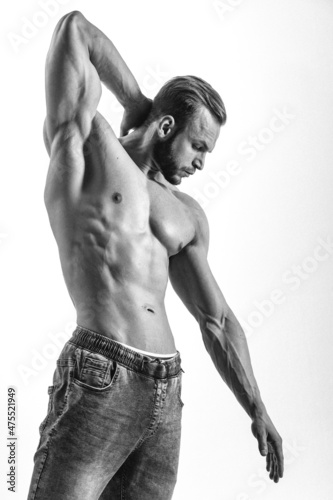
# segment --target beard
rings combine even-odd
[[[179,176],[179,165],[176,159],[174,152],[172,148],[173,143],[176,137],[180,131],[178,130],[166,141],[159,141],[154,144],[153,149],[153,158],[159,167],[163,175],[168,182],[174,185],[181,183],[181,176]]]

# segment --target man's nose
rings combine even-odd
[[[204,158],[200,159],[195,159],[192,164],[196,169],[201,170],[203,169],[205,161],[204,162]]]

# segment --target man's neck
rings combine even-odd
[[[172,190],[178,190],[175,186],[169,183],[165,178],[160,168],[153,158],[153,147],[155,139],[155,131],[145,127],[141,127],[127,135],[119,138],[119,141],[134,162],[148,178],[157,182]]]
[[[154,131],[149,128],[140,127],[124,137],[120,137],[119,140],[122,145],[131,158],[133,160],[143,173],[150,177],[156,173],[161,171],[153,158]]]

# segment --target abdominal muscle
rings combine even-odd
[[[76,303],[77,317],[77,324],[83,328],[87,328],[133,348],[153,353],[167,354],[174,353],[176,349],[173,337],[166,314],[163,301],[146,290],[137,286],[133,287],[132,284],[117,286],[113,283],[109,289],[104,286],[102,291],[93,296],[88,292]]]
[[[77,312],[77,325],[96,332],[133,348],[151,353],[171,355],[176,352],[174,340],[165,311],[164,300],[168,277],[168,256],[167,251],[150,231],[149,227],[136,233],[133,228],[119,227],[101,229],[100,225],[85,221],[74,226],[80,228],[80,232],[71,230],[71,237],[61,234],[62,238],[57,238],[64,278]]]

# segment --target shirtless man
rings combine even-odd
[[[54,235],[58,245],[64,278],[77,312],[77,327],[61,353],[49,392],[48,414],[40,427],[40,442],[37,449],[29,499],[58,500],[88,500],[124,498],[134,500],[165,500],[171,498],[176,481],[180,440],[181,416],[181,365],[164,307],[164,297],[169,275],[174,289],[198,322],[205,346],[220,374],[252,420],[252,432],[258,441],[260,453],[265,456],[270,478],[277,482],[283,473],[282,441],[265,409],[252,370],[245,335],[216,283],[207,262],[208,240],[208,221],[197,202],[174,187],[184,178],[203,168],[206,154],[213,150],[226,116],[222,100],[209,84],[196,77],[177,77],[166,84],[152,102],[142,94],[133,76],[110,40],[78,12],[72,12],[61,19],[55,30],[46,62],[46,91],[47,113],[44,130],[44,137],[50,160],[45,191],[45,201]],[[114,94],[125,110],[119,139],[97,109],[101,93],[101,81]]]

